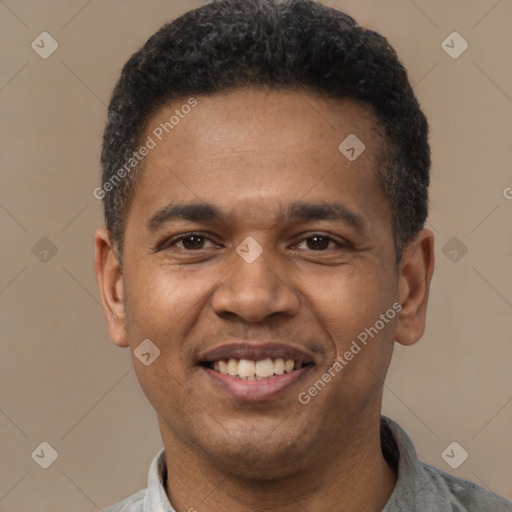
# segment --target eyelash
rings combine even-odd
[[[174,246],[185,239],[195,236],[203,239],[208,240],[214,243],[209,237],[204,234],[200,232],[189,232],[171,239],[165,242],[158,250],[165,250],[170,248]],[[316,237],[320,238],[327,239],[335,244],[339,248],[347,248],[348,246],[336,240],[330,236],[320,233],[314,233],[300,240],[302,242]],[[182,250],[188,252],[200,252],[203,248],[195,250],[180,248]],[[314,252],[325,252],[330,249],[317,250],[309,249]]]

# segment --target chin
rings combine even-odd
[[[307,455],[309,443],[305,438],[306,434],[294,433],[289,433],[284,437],[278,426],[274,431],[273,436],[267,429],[259,431],[253,427],[249,430],[238,431],[228,430],[229,436],[224,435],[222,440],[212,444],[212,437],[209,438],[208,446],[202,446],[203,450],[215,465],[221,470],[236,476],[256,480],[273,480],[290,476],[307,468]]]

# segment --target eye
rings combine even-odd
[[[198,250],[205,249],[204,245],[206,241],[210,242],[215,246],[211,240],[205,236],[199,233],[186,233],[188,234],[181,235],[170,240],[163,245],[161,249],[167,249],[171,247],[175,247],[188,251],[193,251]],[[181,244],[181,247],[178,245]]]
[[[332,238],[328,236],[320,234],[315,234],[303,239],[297,246],[297,248],[300,244],[305,242],[307,246],[306,248],[310,250],[317,251],[324,251],[333,248],[339,247],[340,248],[344,247],[344,245],[336,241]],[[334,244],[334,247],[331,245],[329,244]]]

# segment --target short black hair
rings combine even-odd
[[[101,156],[102,174],[102,194],[106,226],[122,260],[125,220],[141,166],[137,163],[120,177],[120,172],[140,145],[149,119],[158,109],[173,100],[254,86],[279,90],[301,89],[335,99],[347,98],[370,106],[377,120],[382,140],[382,164],[376,171],[378,184],[391,205],[394,243],[398,263],[406,246],[423,227],[428,213],[428,194],[430,159],[427,122],[396,53],[385,38],[376,32],[360,27],[351,16],[312,0],[215,0],[162,26],[126,63],[111,97]]]

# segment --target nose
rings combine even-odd
[[[248,322],[260,322],[269,316],[278,313],[292,316],[298,313],[300,302],[297,296],[293,291],[283,269],[272,263],[266,255],[265,249],[260,256],[249,264],[237,255],[234,255],[235,263],[221,282],[213,294],[212,301],[212,306],[216,314],[223,316],[227,314],[234,314]]]

